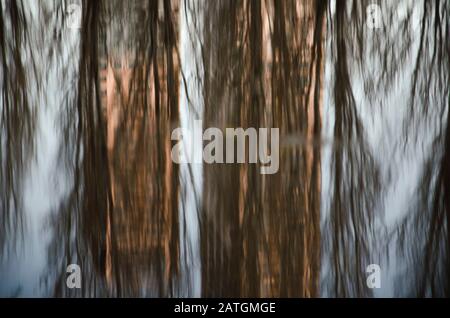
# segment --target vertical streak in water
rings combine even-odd
[[[61,118],[61,110],[64,106],[67,92],[72,93],[72,80],[76,75],[76,67],[78,59],[79,32],[65,27],[56,13],[63,5],[50,2],[30,2],[23,5],[24,20],[19,22],[25,26],[30,35],[20,49],[20,60],[24,67],[24,82],[28,84],[24,96],[32,107],[33,130],[29,141],[25,138],[23,143],[30,142],[33,146],[32,155],[24,168],[23,184],[20,183],[21,203],[23,207],[24,221],[22,240],[8,236],[8,244],[12,245],[13,253],[7,254],[8,258],[2,262],[0,257],[0,297],[40,297],[52,295],[52,290],[48,290],[43,278],[47,273],[47,250],[54,234],[48,223],[53,211],[57,210],[60,203],[70,190],[71,177],[65,166],[61,164],[60,153],[67,141],[63,139],[59,125]],[[55,34],[59,35],[61,39],[55,40]],[[25,122],[24,113],[21,120]]]
[[[201,58],[202,28],[202,0],[182,0],[180,15],[180,57],[181,61],[180,92],[180,121],[183,132],[184,155],[191,155],[191,158],[202,158],[202,141],[201,136],[195,135],[194,126],[195,121],[201,119],[203,115],[203,95],[202,91],[203,69],[203,63]],[[200,246],[199,237],[199,213],[200,209],[203,169],[202,163],[185,163],[180,166],[180,182],[181,186],[180,205],[180,253],[182,268],[181,296],[199,297],[201,290]]]

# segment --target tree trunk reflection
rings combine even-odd
[[[40,246],[44,252],[45,273],[39,273],[38,295],[69,296],[114,296],[295,297],[450,296],[450,204],[450,156],[449,97],[450,5],[448,1],[378,1],[383,17],[381,29],[369,28],[367,6],[374,1],[312,0],[186,0],[80,1],[81,29],[72,31],[68,26],[68,1],[30,4],[20,1],[0,0],[0,278],[6,281],[0,295],[21,295],[22,284],[9,278],[14,263],[24,264],[28,246]],[[176,164],[171,161],[172,130],[201,118],[204,128],[280,128],[280,166],[276,175],[260,175],[261,164]],[[74,262],[82,268],[83,289],[66,288],[66,267]],[[366,267],[374,263],[381,265],[384,284],[381,290],[368,289]],[[56,154],[49,151],[49,136],[55,140]],[[57,159],[47,162],[46,150]],[[54,122],[47,118],[55,112]]]

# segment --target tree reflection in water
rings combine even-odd
[[[9,261],[19,242],[30,240],[26,224],[33,221],[24,205],[27,199],[24,189],[31,175],[33,156],[41,150],[36,125],[47,100],[63,95],[56,124],[60,137],[59,160],[54,170],[64,175],[68,190],[59,196],[43,227],[51,232],[51,242],[46,248],[48,271],[42,275],[43,294],[59,296],[252,296],[257,297],[378,296],[366,286],[366,265],[378,263],[395,279],[393,290],[382,290],[381,295],[448,296],[450,291],[449,262],[449,134],[449,26],[450,6],[447,1],[404,1],[398,4],[382,0],[384,27],[374,31],[366,26],[366,8],[372,1],[253,0],[223,1],[183,0],[81,1],[81,29],[70,36],[65,26],[68,2],[45,2],[28,7],[21,1],[0,0],[1,81],[0,261]],[[178,165],[171,163],[171,133],[187,110],[198,111],[182,64],[193,66],[203,109],[195,115],[209,127],[280,127],[280,171],[274,175],[260,175],[259,164],[204,164],[202,170],[202,192],[196,194],[195,213],[199,223],[198,243],[186,238],[191,217],[186,211],[186,182]],[[71,290],[65,286],[67,264],[78,263],[82,268],[83,289]],[[188,260],[198,250],[200,276],[184,285]],[[181,32],[200,48],[199,61],[180,50]],[[194,32],[187,32],[180,16],[195,18]],[[421,177],[408,179],[402,169],[405,164]],[[52,72],[58,74],[58,89],[50,87],[48,83]],[[398,189],[403,187],[414,191],[398,199]],[[186,166],[191,179],[196,178],[191,166]],[[181,103],[181,93],[187,95],[188,104]],[[194,284],[200,284],[199,295],[194,290]]]

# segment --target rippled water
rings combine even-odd
[[[0,296],[135,297],[215,296],[220,297],[392,297],[396,296],[441,297],[450,295],[450,129],[449,124],[450,4],[447,0],[421,1],[378,1],[379,17],[366,8],[374,1],[302,0],[275,1],[138,0],[130,1],[26,1],[0,0],[0,163]],[[192,131],[197,119],[206,127],[280,128],[280,160],[277,174],[260,174],[261,164],[176,164],[171,161],[172,131],[176,126]],[[71,289],[66,285],[68,264],[81,266],[81,288]],[[368,288],[368,265],[379,264],[381,288]],[[193,133],[184,137],[193,154],[202,156],[203,144]]]

